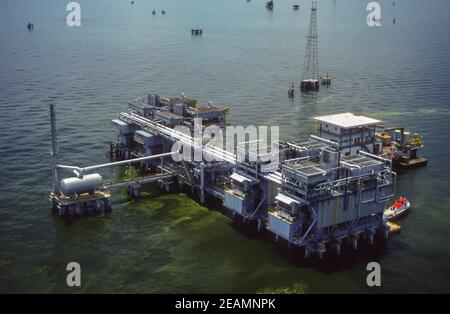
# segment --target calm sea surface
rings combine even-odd
[[[124,0],[81,1],[82,25],[78,29],[66,26],[66,1],[48,0],[0,0],[0,292],[259,292],[282,288],[291,291],[326,292],[450,292],[450,164],[449,160],[450,124],[450,45],[448,32],[450,28],[450,2],[446,0],[423,1],[411,0],[381,1],[382,27],[370,29],[366,24],[366,0],[318,0],[319,63],[322,74],[328,72],[333,76],[332,85],[314,94],[302,95],[298,92],[292,101],[287,98],[287,88],[292,81],[298,86],[303,61],[310,10],[308,1],[275,1],[274,12],[266,11],[263,0],[149,0],[136,0],[134,5]],[[398,193],[411,199],[413,208],[409,216],[401,222],[402,232],[390,240],[386,252],[381,256],[382,288],[370,289],[365,284],[367,262],[358,262],[345,269],[329,273],[313,268],[297,266],[276,252],[272,244],[258,239],[251,239],[232,228],[227,217],[217,211],[200,206],[185,195],[151,195],[135,202],[128,199],[124,190],[113,192],[113,214],[82,219],[70,224],[52,215],[47,197],[51,187],[49,117],[47,103],[56,102],[61,162],[81,166],[104,162],[111,137],[110,120],[126,106],[126,101],[154,91],[166,96],[177,96],[181,91],[205,104],[211,99],[217,106],[230,106],[229,121],[236,124],[280,125],[283,139],[302,138],[317,131],[312,116],[350,111],[380,119],[389,126],[403,126],[421,134],[426,145],[422,152],[429,158],[429,166],[399,175]],[[65,267],[71,260],[82,264],[82,287],[76,291],[65,285]],[[110,169],[101,173],[112,179],[127,169]],[[196,27],[203,27],[203,37],[191,37],[190,30]],[[25,28],[29,20],[35,24],[34,32]],[[302,4],[299,12],[291,10],[294,3]]]

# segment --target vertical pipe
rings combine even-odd
[[[353,155],[352,152],[353,140],[352,131],[353,133],[353,128],[350,128],[350,154],[348,155]]]
[[[163,137],[162,140],[162,153],[165,153],[165,137]],[[164,157],[161,157],[161,172],[164,173]]]
[[[56,121],[54,108],[54,104],[49,104],[50,113],[51,131],[52,149],[51,153],[52,157],[52,161],[53,183],[53,187],[54,193],[60,194],[60,191],[58,177],[57,164],[58,166],[58,153],[57,142],[56,125]]]
[[[372,139],[372,153],[374,153],[374,148],[376,137],[376,125],[373,126]],[[380,151],[379,153],[381,154],[382,152]],[[381,144],[380,147],[381,149]]]
[[[205,185],[204,168],[204,162],[201,162],[201,167],[200,184],[200,198],[201,198],[200,202],[203,203],[205,202],[205,195],[204,191]]]

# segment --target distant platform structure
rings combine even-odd
[[[301,81],[300,86],[301,91],[314,91],[319,90],[319,80],[315,79],[306,79]]]
[[[325,76],[321,77],[321,83],[322,85],[326,85],[327,86],[331,84],[331,76],[327,73]]]
[[[317,23],[317,1],[312,1],[309,29],[307,37],[307,41],[305,57],[303,69],[302,78],[300,85],[301,92],[313,91],[317,91],[319,88],[319,81],[318,46]]]
[[[194,36],[198,36],[202,35],[203,31],[201,28],[193,28],[195,29],[191,29],[191,35]]]

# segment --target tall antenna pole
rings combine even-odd
[[[55,117],[54,104],[50,104],[49,107],[50,111],[51,133],[52,147],[51,151],[52,159],[52,163],[53,181],[54,179],[53,185],[54,193],[60,194],[59,193],[60,191],[59,186],[58,173],[57,169],[58,161],[57,135],[56,130],[56,121]]]
[[[318,45],[317,22],[317,1],[312,1],[309,29],[307,37],[306,53],[305,55],[303,71],[302,76],[302,82],[306,80],[313,80],[318,82],[319,76],[318,51]],[[317,86],[318,89],[318,83]]]

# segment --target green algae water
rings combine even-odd
[[[127,1],[117,0],[79,1],[82,11],[81,28],[70,28],[65,24],[67,12],[63,1],[49,0],[43,1],[5,0],[0,2],[0,128],[2,137],[0,147],[0,292],[124,293],[212,293],[429,292],[450,292],[450,237],[449,192],[450,169],[448,146],[450,139],[449,118],[450,45],[447,32],[450,27],[450,2],[443,0],[421,1],[381,1],[382,25],[376,29],[366,25],[366,1],[318,0],[319,63],[321,72],[329,72],[333,78],[332,85],[313,94],[296,94],[293,100],[288,99],[287,90],[292,81],[298,86],[302,68],[309,17],[309,4],[301,2],[299,12],[292,10],[293,1],[276,1],[273,13],[264,9],[265,1],[217,0],[171,0]],[[111,214],[80,219],[68,222],[52,215],[47,197],[51,189],[50,149],[50,131],[47,102],[56,103],[59,146],[62,164],[84,166],[106,162],[111,137],[110,120],[126,107],[127,101],[154,91],[163,96],[177,96],[182,92],[205,105],[211,100],[216,106],[230,106],[229,121],[237,125],[280,125],[281,139],[304,138],[317,132],[313,116],[350,111],[382,120],[385,125],[405,127],[421,134],[426,147],[421,151],[429,160],[428,166],[399,174],[397,193],[411,199],[412,209],[408,217],[400,221],[402,232],[391,238],[385,251],[377,258],[382,268],[382,286],[374,289],[366,286],[367,260],[357,260],[335,271],[297,265],[268,241],[250,237],[235,229],[226,214],[213,203],[203,206],[184,193],[163,194],[157,186],[149,185],[138,200],[129,199],[125,189],[113,190]],[[82,287],[73,289],[66,286],[66,264],[73,261],[80,263],[82,270]],[[131,168],[103,169],[101,175],[112,180],[138,175]],[[191,37],[190,30],[199,27],[203,29],[202,37]],[[30,33],[25,26],[31,20],[35,29]]]

